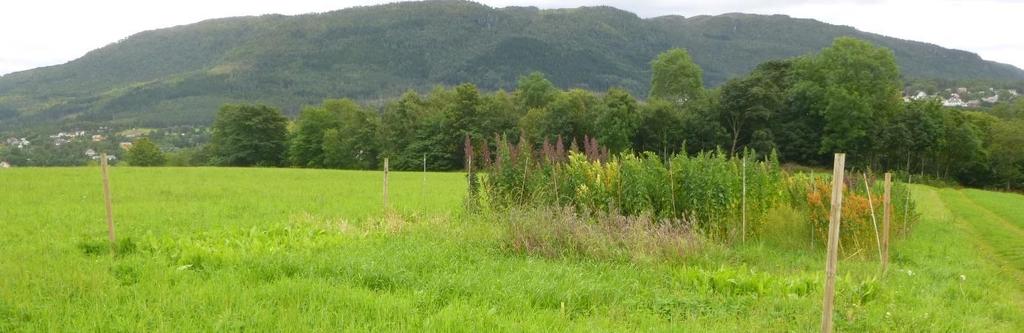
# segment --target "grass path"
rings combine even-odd
[[[1009,276],[1016,278],[1019,285],[1024,285],[1024,230],[1017,224],[1012,222],[1006,217],[1012,217],[1019,222],[1024,220],[1024,216],[1016,215],[1006,215],[1013,210],[1004,210],[998,208],[1011,208],[1024,206],[1024,200],[1007,200],[1014,199],[1012,195],[972,190],[956,190],[946,189],[941,191],[943,200],[951,207],[957,223],[975,238],[975,243],[982,252],[988,254],[990,259],[1001,264],[1001,269]]]

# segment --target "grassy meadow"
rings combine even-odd
[[[465,177],[458,173],[392,172],[390,182],[391,215],[381,209],[381,172],[280,169],[188,168],[111,168],[111,183],[119,242],[116,256],[107,247],[100,171],[96,168],[0,169],[0,331],[420,331],[815,331],[819,326],[825,250],[811,245],[790,225],[771,236],[741,244],[711,244],[681,261],[646,259],[545,258],[521,254],[508,247],[507,228],[489,216],[464,213]],[[889,274],[880,279],[877,259],[863,255],[840,259],[836,307],[836,328],[840,331],[951,331],[1024,332],[1024,195],[913,186],[914,196],[922,219],[908,238],[894,240]]]

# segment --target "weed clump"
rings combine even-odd
[[[118,240],[117,240],[113,246],[105,239],[84,239],[79,241],[76,245],[77,247],[83,254],[91,256],[97,256],[110,254],[113,249],[114,254],[122,256],[134,253],[138,247],[131,238],[123,238]]]
[[[633,261],[671,260],[682,259],[699,252],[704,244],[703,237],[680,220],[673,223],[659,223],[649,216],[625,216],[617,214],[607,214],[584,216],[574,213],[571,208],[549,208],[545,209],[514,209],[501,216],[507,227],[507,245],[513,252],[553,258],[576,257],[586,257],[612,260]]]

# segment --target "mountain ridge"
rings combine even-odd
[[[608,6],[550,9],[531,7],[493,8],[472,2],[447,0],[427,2],[403,2],[289,16],[277,14],[210,19],[190,24],[140,32],[90,52],[68,63],[0,75],[0,128],[45,123],[133,123],[159,125],[209,122],[220,103],[259,102],[281,107],[292,115],[302,106],[335,96],[377,101],[411,89],[423,91],[437,84],[474,83],[488,90],[513,88],[517,77],[532,71],[543,71],[558,86],[601,90],[618,85],[644,97],[649,83],[649,63],[656,54],[673,47],[687,48],[704,71],[706,84],[713,86],[747,72],[760,62],[816,52],[840,36],[853,36],[892,49],[906,77],[958,80],[1024,80],[1024,72],[1017,67],[983,60],[976,54],[920,42],[902,40],[809,19],[738,13],[686,17],[675,15],[642,18],[633,13]]]

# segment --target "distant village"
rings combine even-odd
[[[38,151],[56,152],[52,154],[69,155],[74,156],[61,156],[61,160],[67,162],[56,165],[83,164],[87,161],[98,161],[104,152],[108,161],[117,162],[119,154],[132,148],[134,141],[142,137],[148,137],[158,144],[164,151],[172,151],[182,148],[198,146],[208,140],[208,129],[188,126],[163,129],[133,128],[119,131],[108,127],[101,127],[90,130],[75,129],[44,135],[27,136],[23,137],[13,136],[0,139],[0,154],[7,150],[7,154],[0,155],[0,168],[9,168],[21,165],[33,165],[33,155],[42,155]],[[24,161],[16,161],[17,157],[21,157]],[[44,165],[52,165],[48,163],[40,163]]]
[[[932,99],[940,101],[944,107],[969,108],[977,108],[991,106],[1001,101],[1008,101],[1016,98],[1020,95],[1016,89],[1000,89],[990,88],[982,90],[971,91],[965,87],[959,87],[954,89],[950,88],[944,89],[932,95],[920,90],[904,96],[904,101],[909,102],[913,100],[927,100]]]

